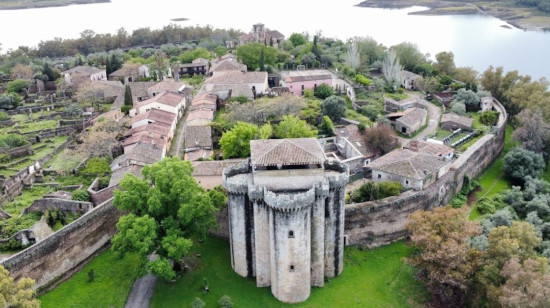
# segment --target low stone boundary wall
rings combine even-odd
[[[48,210],[54,210],[59,209],[66,216],[69,212],[73,215],[80,215],[84,214],[93,209],[93,204],[90,202],[79,201],[69,200],[58,198],[45,198],[36,200],[30,206],[25,208],[21,211],[21,215],[32,212],[40,212],[44,213]]]
[[[116,224],[121,214],[114,206],[111,199],[90,211],[75,221],[30,247],[1,262],[4,267],[9,270],[15,281],[25,276],[36,280],[36,287],[42,292],[51,289],[61,282],[76,268],[83,263],[87,262],[95,253],[110,243],[110,240],[116,231]]]

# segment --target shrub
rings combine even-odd
[[[364,86],[368,86],[372,84],[372,80],[360,74],[357,74],[355,79],[357,83],[358,83]]]
[[[403,188],[401,183],[397,182],[382,182],[377,184],[379,188],[379,199],[382,199],[387,197],[399,195],[402,189]]]
[[[489,126],[493,126],[497,124],[498,122],[499,116],[499,112],[495,111],[484,111],[480,116],[480,121],[481,123]]]
[[[320,99],[325,99],[333,95],[333,90],[329,85],[325,84],[320,84],[322,85],[317,86],[314,92],[315,97],[319,98]]]
[[[399,195],[403,186],[397,182],[384,182],[376,183],[372,182],[368,182],[363,184],[360,188],[353,192],[351,197],[352,201],[357,203],[364,202],[372,201],[382,199],[391,196]]]
[[[15,134],[10,134],[8,135],[0,136],[0,149],[11,149],[23,146],[29,144],[29,142],[24,136]]]
[[[0,112],[0,121],[5,121],[10,119],[10,116],[5,112]]]
[[[237,102],[243,104],[241,103],[246,103],[250,101],[247,97],[243,95],[239,95],[239,96],[232,97],[227,101],[230,102]]]
[[[9,93],[18,93],[22,91],[24,89],[28,88],[29,84],[29,82],[25,80],[21,79],[17,79],[7,83],[6,88],[6,92]]]
[[[95,273],[93,269],[92,269],[88,271],[88,282],[93,282],[93,281],[95,277]]]
[[[79,189],[72,192],[71,199],[77,201],[82,201],[89,202],[90,200],[90,198],[88,192],[84,189]]]
[[[504,158],[504,164],[503,168],[504,174],[514,181],[518,182],[522,184],[526,181],[527,177],[537,178],[545,167],[544,160],[540,154],[518,147],[516,147],[509,151]]]
[[[127,115],[129,114],[129,112],[133,107],[134,106],[127,105],[123,105],[121,108],[121,112],[122,112]]]
[[[6,153],[0,153],[0,163],[4,163],[10,160],[10,155]]]
[[[232,308],[233,306],[233,304],[231,298],[227,295],[223,295],[218,302],[220,308]]]
[[[79,172],[83,175],[88,176],[102,176],[106,174],[109,174],[111,171],[107,158],[96,157],[92,157],[86,162],[85,167]]]
[[[314,93],[312,89],[304,89],[303,93],[303,97],[306,98],[310,98],[308,99],[314,98]]]

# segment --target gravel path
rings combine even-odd
[[[125,306],[127,308],[148,308],[150,300],[154,292],[155,285],[158,278],[150,274],[145,275],[147,276],[142,277],[135,281],[133,285],[132,289]]]

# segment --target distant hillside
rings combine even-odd
[[[63,6],[79,4],[103,3],[110,2],[109,0],[4,0],[0,2],[0,10],[24,9]]]

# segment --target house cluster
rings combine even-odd
[[[427,122],[427,117],[428,113],[425,108],[426,106],[416,98],[411,98],[397,101],[387,97],[384,97],[384,109],[386,113],[386,117],[397,132],[410,136],[422,128]]]
[[[276,30],[266,30],[264,24],[260,23],[253,25],[253,29],[250,33],[243,35],[239,37],[239,44],[241,45],[249,43],[261,43],[275,47],[278,47],[278,44],[285,39],[285,36]]]

